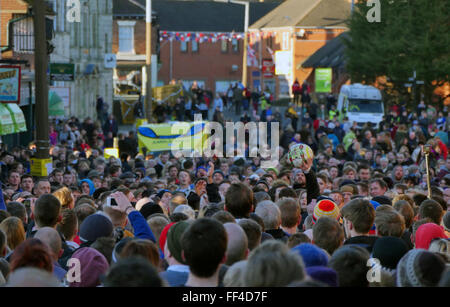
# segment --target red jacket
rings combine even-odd
[[[440,146],[441,156],[442,156],[444,160],[446,160],[448,155],[448,150],[446,145],[440,140],[438,140],[439,148]]]
[[[301,87],[299,83],[298,82],[294,82],[294,84],[292,86],[292,92],[298,94],[302,93],[301,92]]]

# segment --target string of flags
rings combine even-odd
[[[231,41],[234,40],[240,40],[244,39],[245,34],[237,32],[180,32],[164,31],[160,31],[160,41],[174,40],[183,42],[194,41],[201,43],[206,42],[214,43],[218,41],[225,40]],[[251,32],[247,34],[247,38],[252,41],[260,38],[264,39],[278,35],[276,31],[271,31],[269,32]]]

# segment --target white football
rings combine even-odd
[[[288,158],[290,162],[294,167],[298,168],[302,166],[309,159],[314,157],[314,153],[313,151],[308,145],[304,144],[295,144],[289,149]]]

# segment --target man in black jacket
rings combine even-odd
[[[307,190],[307,204],[311,203],[312,199],[317,199],[320,195],[320,188],[318,184],[316,175],[313,169],[312,171],[313,158],[311,158],[299,168],[301,169],[293,172],[293,188],[296,189],[302,188]]]

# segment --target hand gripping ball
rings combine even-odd
[[[308,145],[304,144],[294,144],[290,149],[288,154],[288,158],[290,162],[294,167],[298,168],[300,167],[310,159],[314,157],[314,153],[313,151]]]

